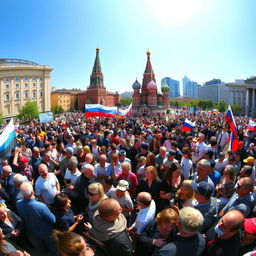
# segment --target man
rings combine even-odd
[[[11,195],[14,193],[15,189],[14,179],[15,173],[12,172],[12,169],[10,165],[5,165],[4,167],[3,165],[1,179],[3,182],[2,184],[8,194]]]
[[[178,162],[175,158],[176,153],[175,151],[171,149],[166,155],[166,159],[163,162],[163,164],[161,168],[160,169],[161,171],[165,171],[169,169],[173,163],[178,163]]]
[[[213,156],[212,156],[214,160],[217,159],[218,156],[217,143],[216,137],[212,136],[210,139],[210,143],[211,144],[207,145],[207,150],[211,150],[213,152]]]
[[[224,161],[225,157],[225,154],[222,152],[219,153],[219,159],[218,157],[215,161],[215,168],[219,173],[223,173],[222,172],[224,168],[227,164],[227,161]]]
[[[252,210],[255,204],[253,197],[251,193],[253,190],[253,183],[251,179],[247,177],[244,177],[239,180],[236,186],[236,191],[230,199],[219,215],[222,216],[230,210],[235,209],[240,211],[244,216],[244,217],[248,217]]]
[[[156,167],[158,171],[160,168],[163,164],[163,162],[166,156],[166,147],[162,146],[161,148],[160,146],[159,153],[155,158],[156,163]]]
[[[35,199],[34,193],[32,185],[28,182],[23,182],[20,187],[20,192],[24,199],[17,201],[17,210],[19,215],[23,221],[28,231],[29,236],[33,243],[39,248],[46,254],[50,252],[52,256],[55,255],[53,242],[51,238],[52,236],[52,231],[53,225],[56,221],[55,217],[51,212],[46,205],[40,202]]]
[[[229,136],[227,130],[228,132],[228,128],[226,128],[216,133],[217,141],[217,145],[218,153],[222,152],[223,150],[226,146],[229,140]]]
[[[125,256],[132,256],[132,245],[126,229],[126,220],[122,213],[122,208],[116,200],[111,198],[107,198],[102,201],[99,206],[99,210],[95,214],[93,218],[93,227],[88,223],[84,224],[86,229],[89,229],[89,233],[96,239],[103,243],[108,255]]]
[[[107,157],[106,156],[105,154],[101,154],[100,156],[99,154],[99,164],[98,162],[95,166],[94,174],[95,172],[95,177],[98,179],[103,179],[105,177],[110,176],[113,174],[109,172],[108,171],[108,167],[109,163],[106,162]]]
[[[255,162],[255,158],[251,156],[249,156],[249,157],[243,160],[243,162],[247,165],[248,165],[252,167],[252,172],[250,176],[250,177],[253,181],[255,184],[256,180],[256,172],[254,164]]]
[[[148,192],[140,192],[137,197],[137,200],[139,211],[136,218],[135,222],[133,224],[128,230],[137,234],[138,235],[140,235],[148,223],[149,223],[154,219],[156,211],[156,206],[154,201],[151,196]]]
[[[53,204],[55,195],[60,192],[60,185],[57,178],[54,173],[49,173],[48,170],[47,166],[45,164],[41,163],[38,167],[40,177],[36,180],[35,185],[35,195],[38,199],[40,201],[50,207]]]
[[[199,133],[197,141],[192,147],[192,160],[193,164],[195,164],[202,159],[206,151],[207,147],[208,146],[204,143],[205,137],[206,136],[202,133]]]
[[[38,165],[41,163],[42,159],[40,155],[40,151],[38,147],[33,147],[32,150],[32,155],[31,159],[29,163],[32,166],[33,170],[34,180],[36,180],[39,176],[38,169]]]
[[[176,225],[179,233],[173,242],[167,244],[154,254],[152,255],[155,256],[185,256],[185,255],[198,256],[202,255],[202,253],[205,247],[205,240],[203,236],[199,232],[200,229],[203,223],[203,216],[198,210],[191,207],[185,207],[180,210],[179,214],[179,218]]]
[[[78,198],[80,202],[80,206],[79,208],[80,212],[83,212],[88,206],[89,198],[87,189],[90,184],[96,181],[94,174],[94,166],[93,166],[90,164],[86,164],[81,168],[81,172],[82,174],[77,178],[75,187],[78,194]]]
[[[208,171],[208,175],[213,182],[215,187],[218,183],[219,185],[220,179],[221,181],[221,176],[219,172],[215,170],[215,162],[212,158],[209,162],[210,162],[210,167]]]
[[[74,151],[72,147],[68,147],[64,150],[66,150],[66,156],[65,158],[61,160],[60,165],[60,169],[62,177],[64,177],[67,167],[68,160],[72,157],[73,157],[73,155]]]
[[[14,183],[15,187],[14,193],[13,193],[12,197],[13,201],[12,199],[12,204],[14,208],[15,210],[16,208],[16,202],[21,199],[23,199],[23,198],[20,192],[20,188],[21,184],[28,181],[26,177],[27,176],[24,176],[20,174],[15,174],[13,178]]]
[[[126,151],[124,150],[120,150],[118,153],[119,158],[119,162],[121,163],[125,162],[129,162],[131,165],[131,160],[130,159],[126,157]]]
[[[192,183],[191,186],[194,191],[195,189],[195,198],[197,201],[197,203],[194,208],[199,210],[202,214],[204,217],[204,221],[202,227],[200,228],[200,232],[203,233],[205,232],[216,219],[218,215],[218,205],[216,199],[212,197],[214,190],[214,189],[213,185],[203,181],[204,182],[196,183]]]
[[[12,170],[16,173],[19,173],[26,176],[29,181],[33,182],[33,170],[32,166],[28,164],[29,159],[25,156],[19,157],[18,156],[21,150],[20,148],[16,148],[15,155],[13,161],[14,170]]]
[[[171,149],[175,151],[175,159],[180,163],[182,158],[182,154],[179,148],[178,147],[178,143],[176,141],[172,141],[171,144]]]
[[[209,256],[216,256],[214,255],[223,256],[229,255],[235,256],[239,256],[240,242],[240,235],[239,229],[243,226],[244,220],[244,216],[237,210],[231,210],[224,215],[221,219],[216,221],[208,231],[206,234],[206,255]]]

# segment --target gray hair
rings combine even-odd
[[[200,211],[191,207],[185,207],[181,209],[179,213],[179,218],[181,225],[183,231],[187,233],[192,234],[198,233],[203,223],[204,219],[204,218]]]
[[[21,195],[25,198],[31,198],[31,196],[34,192],[32,184],[29,182],[25,182],[23,183],[22,183],[20,187],[20,191]]]
[[[208,169],[209,167],[210,169],[210,161],[209,161],[205,159],[201,159],[197,164],[197,165],[201,165]]]
[[[76,157],[71,157],[68,161],[68,165],[72,166],[73,167],[77,167],[78,165],[78,161]]]
[[[28,180],[27,179],[26,176],[24,176],[18,173],[19,174],[15,174],[13,178],[13,180],[16,185],[20,185],[24,182]]]

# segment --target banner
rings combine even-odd
[[[40,123],[45,123],[52,122],[53,120],[53,113],[51,112],[46,112],[48,113],[43,113],[39,114],[39,117]]]

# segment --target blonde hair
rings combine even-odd
[[[121,165],[121,167],[129,170],[130,171],[131,170],[131,166],[129,162],[123,162]]]
[[[100,194],[100,200],[103,199],[104,195],[104,188],[102,184],[97,182],[93,182],[95,183],[91,183],[88,187],[88,191],[94,194]]]
[[[53,235],[57,249],[62,253],[65,253],[65,255],[70,256],[80,256],[83,251],[84,251],[85,247],[85,244],[81,242],[83,238],[79,235],[73,232],[65,231],[66,232],[61,232],[57,230],[53,230]]]
[[[158,225],[162,223],[166,223],[164,224],[171,223],[177,223],[179,215],[176,211],[170,208],[167,208],[163,210],[157,214],[156,218],[156,222]]]
[[[191,187],[192,180],[184,180],[181,187],[177,192],[177,194],[178,198],[181,192],[181,189],[182,187],[185,191],[185,200],[194,199],[194,191]]]
[[[7,214],[7,218],[11,221],[13,221],[13,219],[9,212],[9,211],[5,203],[4,202],[0,202],[0,208],[4,208],[6,210]]]
[[[91,153],[91,150],[89,146],[87,145],[83,147],[83,150],[85,154]]]

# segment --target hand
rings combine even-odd
[[[18,237],[20,234],[20,230],[18,229],[16,229],[14,230],[10,233],[14,236]]]
[[[71,184],[67,184],[66,187],[71,190],[74,190],[75,187]]]
[[[76,222],[80,223],[84,218],[84,216],[80,214],[76,217]]]
[[[92,225],[88,222],[86,223],[84,223],[84,225],[85,229],[89,230],[92,229]]]
[[[166,240],[164,239],[154,239],[153,241],[153,245],[157,247],[161,247],[165,245],[166,244],[167,244]]]
[[[55,170],[54,173],[56,175],[58,175],[62,172],[59,170]]]
[[[23,252],[19,250],[15,250],[17,251],[12,252],[7,255],[12,256],[32,256],[30,254],[25,251]]]

